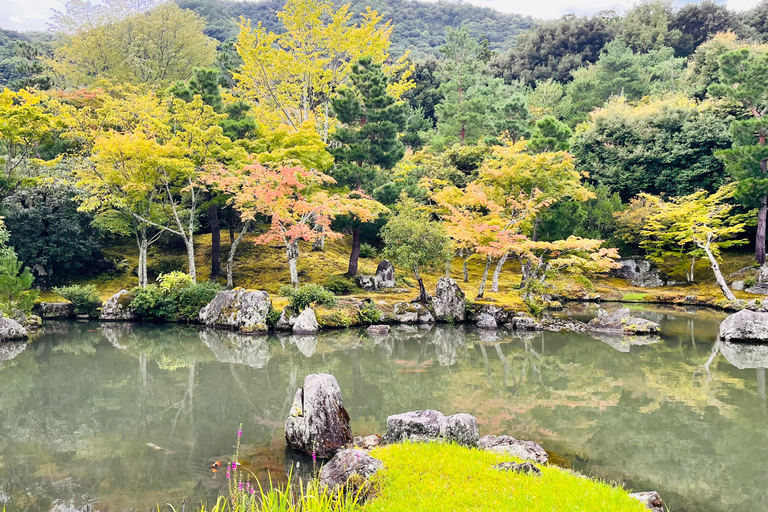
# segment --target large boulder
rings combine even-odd
[[[74,316],[74,304],[70,302],[42,302],[34,304],[33,311],[43,319],[66,319]]]
[[[629,258],[627,259],[619,260],[620,267],[613,272],[616,276],[629,280],[632,286],[647,288],[657,288],[665,285],[665,281],[658,271],[654,270],[650,261],[640,258]]]
[[[335,456],[322,467],[319,476],[319,482],[333,491],[343,488],[356,495],[363,488],[373,475],[384,467],[382,461],[371,456],[365,450],[355,449],[345,449],[337,452]]]
[[[421,410],[389,416],[387,420],[387,430],[384,438],[387,443],[393,443],[405,441],[412,441],[417,442],[446,440],[473,447],[479,439],[479,432],[475,418],[468,414],[458,414],[446,417],[441,412],[433,410]]]
[[[99,318],[102,321],[126,321],[135,320],[139,317],[129,306],[133,298],[128,290],[122,289],[107,300],[103,307]]]
[[[768,282],[762,282],[752,285],[754,286],[749,287],[744,290],[748,293],[760,295],[768,295]]]
[[[209,326],[226,328],[248,333],[255,333],[266,332],[268,329],[266,321],[272,305],[271,299],[268,293],[263,291],[231,290],[219,291],[214,299],[199,312],[199,322]]]
[[[729,316],[720,324],[719,333],[720,340],[735,342],[768,343],[768,313],[747,310],[743,310]]]
[[[463,322],[466,317],[466,300],[465,295],[455,280],[451,278],[441,277],[437,282],[435,295],[432,299],[432,303],[436,320],[439,322]]]
[[[27,339],[27,331],[18,321],[8,318],[0,317],[0,342],[3,342]]]
[[[654,491],[631,493],[630,495],[632,497],[644,504],[646,509],[648,509],[654,512],[665,512],[666,508],[662,499],[658,492]]]
[[[394,288],[395,284],[395,269],[392,263],[384,258],[377,266],[376,275],[379,288]]]
[[[477,319],[477,327],[481,329],[488,330],[497,330],[497,323],[495,319],[492,315],[486,313],[482,313]]]
[[[291,331],[295,334],[307,335],[305,334],[317,334],[320,329],[314,310],[311,308],[306,308],[296,318]]]
[[[378,276],[372,275],[361,275],[356,276],[357,283],[359,287],[366,291],[373,292],[379,290],[379,283]]]
[[[395,322],[403,324],[419,324],[434,323],[434,317],[428,307],[419,303],[402,302],[394,305],[393,314]]]
[[[477,447],[484,450],[534,461],[538,463],[546,463],[548,459],[548,454],[541,446],[532,441],[527,441],[519,440],[511,436],[505,435],[498,436],[492,435],[486,435],[479,439],[477,443]]]
[[[285,435],[287,444],[292,448],[323,458],[331,456],[342,447],[352,442],[350,418],[342,403],[341,393],[337,380],[330,374],[310,374],[305,378],[304,385],[297,390],[290,412],[285,424]]]
[[[660,328],[657,323],[641,318],[632,317],[628,308],[624,308],[607,314],[604,310],[598,310],[598,316],[588,323],[588,328],[595,331],[602,332],[624,333],[631,334],[648,334],[657,333]]]

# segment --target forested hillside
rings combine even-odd
[[[431,2],[421,2],[414,0],[351,0],[351,12],[360,13],[370,7],[382,15],[384,21],[391,20],[394,27],[392,38],[392,55],[399,56],[409,51],[414,58],[422,58],[428,55],[437,55],[438,49],[445,41],[444,37],[446,28],[466,27],[473,37],[487,39],[491,50],[506,50],[512,47],[517,36],[534,24],[531,18],[510,14],[501,13],[492,9],[474,6],[468,3],[459,3],[447,1]],[[207,19],[206,34],[220,41],[225,41],[237,36],[237,23],[241,16],[255,22],[260,22],[270,31],[281,31],[276,12],[285,5],[285,0],[242,1],[234,2],[223,0],[176,0],[181,7],[194,11]]]

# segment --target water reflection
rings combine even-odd
[[[224,475],[210,473],[210,462],[231,458],[237,424],[244,422],[244,464],[263,478],[286,479],[286,468],[298,465],[297,473],[310,470],[311,460],[286,450],[282,428],[297,386],[309,372],[332,372],[338,380],[357,435],[383,431],[387,414],[432,407],[448,413],[469,412],[477,417],[483,433],[507,433],[541,442],[559,462],[605,478],[621,480],[638,489],[658,489],[677,510],[764,510],[767,449],[765,379],[768,348],[715,343],[720,313],[674,308],[654,308],[632,313],[661,323],[663,334],[657,338],[597,338],[587,334],[480,331],[463,326],[396,327],[386,336],[369,336],[363,329],[309,336],[252,336],[180,326],[78,323],[47,324],[30,344],[0,345],[0,495],[7,510],[47,511],[62,506],[104,510],[153,509],[156,503],[211,499],[225,487]],[[588,321],[589,309],[564,311],[564,315]]]

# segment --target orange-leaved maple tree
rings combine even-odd
[[[315,169],[309,170],[299,166],[281,166],[277,168],[269,168],[257,163],[253,163],[234,169],[219,167],[211,170],[201,177],[203,183],[216,186],[223,192],[231,195],[230,202],[239,213],[244,221],[256,221],[258,216],[270,218],[270,229],[255,239],[258,245],[279,241],[284,244],[289,266],[291,285],[299,286],[298,267],[299,241],[313,242],[322,235],[331,240],[340,238],[345,235],[331,231],[331,220],[339,214],[352,214],[364,220],[372,217],[371,209],[375,202],[362,194],[347,194],[331,193],[323,187],[336,183],[333,178]]]

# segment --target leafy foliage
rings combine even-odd
[[[73,303],[74,307],[74,313],[79,315],[83,314],[95,317],[97,314],[97,310],[102,304],[95,285],[71,285],[69,286],[52,288],[52,291],[67,300]]]
[[[290,306],[296,311],[300,312],[314,304],[332,307],[336,304],[337,300],[334,293],[322,286],[315,284],[305,284],[298,288],[286,285],[279,290],[278,294],[289,299]]]

